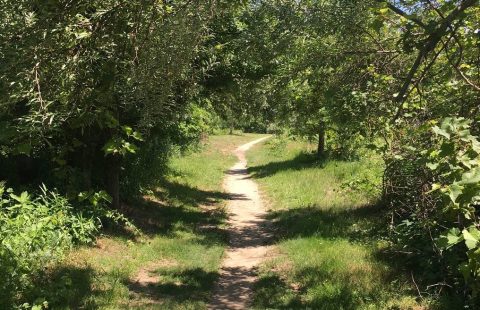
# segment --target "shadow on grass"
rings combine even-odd
[[[49,276],[50,281],[36,284],[35,290],[28,295],[38,301],[47,300],[51,309],[103,309],[104,303],[114,297],[116,283],[103,281],[99,283],[96,279],[99,275],[92,269],[87,267],[83,268],[70,266],[56,269]],[[183,270],[175,270],[161,269],[155,270],[151,273],[160,279],[157,283],[144,284],[127,279],[119,280],[128,287],[130,298],[134,305],[140,307],[152,305],[159,306],[164,303],[173,304],[186,302],[194,304],[198,302],[206,302],[218,276],[218,272],[207,272],[200,268]],[[101,305],[96,301],[99,297]],[[130,304],[124,306],[130,309]]]
[[[155,195],[159,200],[166,201],[173,200],[182,204],[197,207],[203,205],[213,205],[222,200],[229,200],[233,199],[238,200],[244,198],[241,195],[233,194],[217,191],[207,191],[185,185],[179,183],[164,181],[161,182],[161,187],[164,191],[156,191]]]
[[[206,191],[176,183],[164,181],[152,197],[145,198],[130,206],[124,206],[122,211],[145,236],[154,237],[159,235],[177,238],[179,233],[186,232],[196,235],[195,242],[207,246],[222,244],[228,244],[228,234],[218,226],[225,222],[227,216],[226,211],[214,204],[224,200],[242,198],[215,191]],[[97,280],[111,275],[100,270],[96,270],[59,266],[43,278],[45,285],[38,284],[39,292],[28,294],[29,301],[31,296],[46,297],[53,309],[98,309],[95,300],[108,300],[113,289],[107,287],[102,291],[96,291],[98,285],[104,285]],[[139,286],[134,283],[126,283],[132,293],[146,296],[152,292],[151,298],[174,303],[184,301],[190,298],[200,301],[205,301],[218,275],[217,273],[209,273],[199,269],[178,272],[162,271],[157,272],[161,278],[175,279],[175,281],[160,282],[153,290]],[[106,231],[107,235],[130,239],[134,236],[128,231],[113,228]],[[113,281],[119,277],[112,276]]]
[[[268,164],[249,167],[248,170],[254,178],[263,178],[274,175],[279,172],[291,170],[300,170],[308,168],[324,167],[328,161],[328,159],[318,159],[315,155],[310,153],[302,152],[292,159],[284,161],[269,162]]]
[[[130,280],[125,283],[137,298],[146,298],[161,301],[165,301],[166,298],[176,302],[189,301],[189,302],[206,301],[210,293],[219,274],[216,272],[207,272],[199,268],[195,268],[180,271],[176,270],[160,269],[151,273],[158,276],[160,281],[156,283],[146,283],[134,282]]]
[[[372,254],[371,261],[389,265],[388,271],[382,271],[382,278],[373,279],[376,283],[368,283],[371,271],[360,262],[342,263],[331,257],[327,259],[328,263],[319,266],[299,265],[288,267],[286,274],[269,271],[256,283],[255,308],[292,309],[358,309],[361,305],[370,303],[377,304],[382,302],[382,294],[393,294],[391,288],[385,288],[392,280],[403,277],[404,272],[395,261],[390,259],[383,253],[374,249],[373,244],[382,235],[384,215],[382,208],[378,206],[366,206],[343,210],[323,209],[319,206],[311,206],[302,208],[277,211],[269,214],[270,218],[275,224],[277,240],[290,240],[318,238],[320,245],[328,240],[345,244],[346,241],[361,247],[366,246]],[[316,251],[315,245],[311,244],[309,248],[303,250]],[[350,249],[343,245],[346,252]],[[345,257],[349,257],[349,253],[345,252]],[[322,256],[322,251],[317,253]],[[355,246],[353,250],[359,247]]]
[[[97,308],[92,299],[88,303],[87,298],[102,293],[95,290],[93,285],[94,277],[94,270],[88,267],[63,266],[49,271],[47,276],[43,275],[39,279],[32,290],[27,295],[33,300],[37,300],[37,302],[44,300],[48,301],[49,305],[61,309],[95,309]],[[48,277],[48,281],[44,281],[45,277]]]
[[[286,262],[286,266],[279,265],[274,268],[288,268],[282,271],[271,270],[263,274],[255,286],[254,308],[293,309],[357,309],[363,305],[379,305],[387,299],[395,298],[399,286],[389,284],[393,281],[403,281],[407,278],[407,272],[397,258],[386,252],[376,248],[375,244],[386,235],[385,210],[379,205],[358,206],[353,208],[329,208],[318,205],[312,205],[299,208],[269,212],[269,220],[274,223],[275,235],[277,241],[318,238],[318,244],[322,250],[329,249],[329,243],[334,247],[337,240],[345,251],[345,258],[352,254],[354,260],[355,254],[347,253],[350,249],[348,244],[352,244],[352,251],[365,248],[368,258],[357,261],[350,261],[342,258],[339,262],[331,255],[320,266],[301,263]],[[254,178],[265,178],[281,172],[323,168],[328,163],[329,159],[318,160],[314,155],[302,153],[290,160],[272,163],[248,168]],[[318,251],[315,244],[307,241],[302,249],[306,251]],[[381,273],[381,278],[371,279],[370,268],[381,268],[377,272]],[[415,297],[416,293],[404,287],[402,293]],[[388,267],[387,270],[376,265]],[[327,241],[325,246],[319,245]]]
[[[269,219],[274,222],[278,232],[277,237],[281,239],[291,239],[299,237],[305,237],[316,236],[328,239],[335,239],[339,238],[362,242],[374,239],[382,229],[381,225],[384,218],[384,212],[381,207],[375,206],[366,206],[343,210],[323,209],[317,206],[310,206],[303,208],[292,209],[269,212]]]
[[[262,309],[295,309],[304,308],[307,306],[301,300],[299,295],[287,284],[285,280],[279,277],[279,275],[269,272],[268,274],[264,275],[259,279],[257,281],[254,288],[255,294],[253,302],[255,308]]]
[[[243,196],[216,191],[206,191],[183,184],[163,180],[158,189],[154,192],[152,197],[146,197],[131,206],[124,206],[122,212],[144,234],[149,236],[162,235],[169,235],[181,231],[193,232],[199,236],[203,237],[204,242],[214,244],[223,243],[227,243],[225,232],[218,227],[226,221],[228,215],[225,209],[217,206],[219,202],[233,199],[237,200],[246,199]],[[107,231],[109,235],[114,235],[129,238],[134,237],[130,232],[117,229]]]
[[[361,288],[356,287],[347,281],[340,283],[337,280],[333,285],[325,280],[332,276],[321,270],[312,268],[304,268],[297,273],[297,277],[305,277],[307,279],[302,288],[293,288],[283,279],[274,273],[270,273],[264,276],[256,283],[254,305],[254,309],[311,309],[334,310],[340,309],[351,310],[357,309],[368,300],[374,300],[379,297],[374,293],[360,293]]]
[[[269,308],[277,309],[357,309],[364,306],[387,307],[385,302],[390,301],[401,303],[400,298],[410,299],[410,306],[391,306],[397,309],[415,307],[414,300],[420,300],[415,285],[425,288],[428,284],[437,283],[428,278],[427,265],[433,266],[429,260],[420,265],[418,257],[410,257],[387,247],[388,242],[382,242],[388,234],[387,228],[386,211],[381,205],[371,206],[360,206],[353,208],[327,208],[323,206],[313,205],[299,208],[276,211],[269,213],[269,220],[274,223],[276,241],[317,239],[319,245],[322,250],[330,248],[320,246],[321,242],[330,242],[335,248],[335,242],[352,244],[353,248],[363,248],[368,254],[367,265],[371,263],[374,271],[377,267],[382,277],[369,279],[368,268],[364,271],[361,264],[355,268],[348,261],[332,267],[329,272],[319,266],[308,266],[308,263],[296,262],[295,266],[274,265],[274,268],[288,268],[284,270],[271,270],[262,275],[255,285],[254,307],[261,309]],[[290,160],[270,163],[248,168],[254,178],[265,178],[283,171],[296,171],[306,169],[317,169],[323,167],[328,163],[328,159],[317,161],[314,155],[301,154]],[[446,294],[435,301],[431,309],[461,309],[462,302],[458,297]],[[315,244],[306,241],[303,250],[318,251]],[[346,245],[344,256],[354,258],[354,253],[348,254],[349,247]],[[416,283],[412,281],[412,274],[414,274]],[[346,278],[341,277],[342,273],[347,274]],[[360,279],[357,285],[353,279]],[[289,261],[286,265],[294,263]],[[322,252],[317,252],[320,257]]]

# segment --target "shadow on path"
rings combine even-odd
[[[236,198],[229,200],[227,209],[229,218],[228,223],[229,246],[226,252],[219,278],[214,290],[208,309],[247,309],[252,300],[253,292],[253,286],[257,276],[257,267],[266,257],[272,238],[266,218],[267,214],[263,206],[256,183],[249,176],[245,155],[246,151],[252,146],[268,138],[266,137],[243,145],[235,151],[238,161],[226,174],[224,185],[226,190]]]

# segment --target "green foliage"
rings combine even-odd
[[[47,278],[37,281],[28,301],[45,298],[48,302],[50,309],[145,308],[157,307],[160,301],[162,309],[204,309],[217,278],[223,252],[228,243],[223,228],[226,217],[223,207],[228,195],[222,192],[223,172],[235,163],[236,158],[231,152],[240,145],[258,138],[258,135],[210,136],[206,145],[196,152],[191,152],[186,155],[178,153],[173,154],[163,175],[154,188],[150,188],[143,200],[139,200],[133,205],[124,207],[142,234],[140,238],[130,238],[121,231],[112,231],[98,238],[95,246],[85,246],[75,247],[64,260],[48,268]],[[144,287],[137,282],[138,276],[145,273],[159,280],[154,284]],[[90,198],[84,203],[97,200],[103,201],[103,193],[88,195],[84,193],[81,198]],[[206,212],[200,205],[208,205],[210,212]],[[148,288],[148,294],[143,290]]]
[[[192,103],[189,104],[183,119],[179,125],[175,144],[181,147],[187,147],[191,145],[196,145],[206,139],[210,133],[211,135],[218,124],[218,117],[213,110],[211,104],[207,101],[204,106]]]
[[[55,192],[49,191],[43,186],[40,193],[37,197],[32,197],[28,192],[23,192],[19,195],[14,194],[13,190],[0,184],[0,275],[2,279],[0,290],[0,305],[8,308],[12,303],[17,302],[23,292],[32,286],[32,280],[48,265],[57,261],[62,258],[65,251],[71,248],[72,244],[91,242],[100,225],[99,218],[85,216],[76,212],[67,199]]]
[[[422,277],[419,281],[426,286],[436,283],[446,283],[452,287],[452,291],[457,294],[464,294],[462,282],[468,286],[469,299],[464,302],[468,305],[475,305],[478,301],[478,260],[476,252],[478,248],[479,225],[476,213],[480,191],[478,172],[480,161],[480,144],[477,137],[471,134],[471,121],[456,117],[448,117],[430,130],[435,121],[416,129],[418,136],[414,139],[415,143],[405,148],[391,160],[385,176],[385,200],[392,208],[393,239],[396,247],[412,254],[409,261]],[[428,293],[439,294],[434,286],[428,286],[435,289]]]
[[[104,192],[87,192],[79,194],[79,201],[73,206],[66,198],[60,195],[55,191],[49,191],[43,184],[40,189],[40,193],[34,196],[26,192],[16,195],[12,189],[7,187],[2,183],[0,187],[0,275],[2,279],[0,286],[0,307],[9,308],[20,304],[25,298],[24,294],[32,290],[42,290],[33,286],[36,282],[41,280],[46,267],[50,266],[63,259],[66,251],[71,249],[74,244],[88,244],[93,242],[100,228],[109,222],[119,224],[123,224],[135,232],[136,228],[125,217],[116,211],[107,209],[107,205],[111,198]],[[41,308],[42,302],[35,301],[34,305]]]
[[[200,101],[198,80],[201,76],[202,66],[196,66],[195,61],[207,36],[211,9],[215,8],[211,3],[194,4],[182,0],[168,5],[162,1],[140,2],[95,1],[68,3],[64,1],[49,1],[40,3],[32,0],[13,1],[4,0],[0,14],[5,26],[0,31],[0,41],[5,42],[18,42],[14,48],[11,44],[0,44],[0,54],[4,65],[0,70],[0,153],[2,164],[1,178],[21,186],[35,186],[40,183],[53,184],[62,192],[72,197],[83,191],[104,189],[112,196],[114,207],[119,208],[119,183],[123,181],[122,169],[134,162],[141,148],[152,139],[154,145],[173,143],[188,145],[205,131],[204,125],[196,126],[210,118],[194,109],[190,103]],[[23,165],[24,173],[16,173],[13,167],[22,165],[22,161],[28,161],[30,165]]]
[[[286,147],[288,142],[288,138],[284,135],[275,135],[274,137],[270,139],[265,143],[268,148],[273,156],[279,156],[284,152],[286,151]]]
[[[80,195],[81,201],[73,205],[74,212],[89,218],[128,222],[116,212],[105,213],[104,204],[120,209],[120,202],[150,191],[166,173],[169,158],[178,149],[183,152],[205,140],[206,135],[218,129],[287,132],[318,142],[318,151],[335,157],[347,160],[363,160],[363,146],[383,140],[376,149],[385,157],[383,197],[393,216],[393,239],[401,246],[412,249],[409,255],[426,258],[416,265],[429,274],[440,264],[440,276],[426,282],[435,282],[434,290],[443,293],[443,277],[457,289],[460,283],[454,275],[459,264],[471,289],[476,292],[477,257],[476,192],[480,174],[471,136],[480,134],[478,99],[480,84],[478,49],[480,45],[480,8],[477,0],[441,1],[343,0],[307,1],[264,0],[254,1],[127,1],[105,0],[77,1],[0,0],[0,44],[0,177],[16,188],[35,188],[44,182],[72,201]],[[375,196],[377,179],[360,173],[344,180],[344,192]],[[282,139],[273,139],[270,153],[278,157],[289,151]],[[457,116],[434,129],[437,138],[432,137],[430,120],[439,120],[452,115]],[[20,204],[33,198],[8,195],[8,200]],[[463,118],[478,121],[469,126]]]
[[[122,198],[128,200],[139,197],[149,190],[156,187],[168,171],[169,158],[178,153],[185,153],[188,151],[198,151],[200,145],[208,139],[208,135],[214,132],[217,125],[216,115],[208,104],[204,107],[191,103],[178,123],[166,132],[158,131],[153,131],[148,139],[136,142],[139,146],[135,153],[126,154],[126,162],[124,166],[121,183],[122,193]]]
[[[462,273],[467,284],[472,289],[473,297],[477,297],[480,292],[480,247],[479,243],[480,237],[480,223],[477,218],[476,209],[480,201],[480,143],[477,137],[472,135],[470,131],[471,121],[461,118],[447,118],[442,121],[441,126],[434,126],[433,130],[437,138],[437,142],[434,147],[427,152],[428,166],[434,174],[434,181],[430,193],[440,195],[442,201],[437,206],[441,214],[439,219],[440,225],[446,229],[438,238],[437,244],[442,251],[455,251],[462,261],[457,268]]]
[[[341,189],[346,192],[356,192],[368,197],[371,203],[376,203],[380,200],[381,194],[381,180],[383,164],[377,154],[371,153],[367,153],[366,157],[370,159],[367,163],[363,161],[364,168],[358,171],[351,177],[346,179],[340,186]]]
[[[139,132],[135,131],[129,126],[122,126],[122,130],[125,138],[119,137],[118,136],[111,139],[104,145],[102,149],[106,155],[111,155],[109,154],[125,156],[127,153],[135,154],[138,149],[138,147],[131,142],[127,141],[127,139],[133,140],[134,142],[143,141],[141,134]]]
[[[78,193],[78,202],[74,203],[74,211],[79,212],[79,216],[83,218],[92,219],[100,223],[99,227],[116,226],[119,228],[128,229],[133,235],[139,235],[140,231],[135,226],[132,221],[119,211],[109,208],[112,198],[104,191],[96,192],[92,191]],[[79,239],[78,238],[74,240],[80,243],[91,243],[95,239],[85,239],[87,238]]]

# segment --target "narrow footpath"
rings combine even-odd
[[[230,243],[223,262],[218,282],[215,288],[211,302],[207,308],[212,309],[248,309],[253,294],[252,290],[256,277],[257,266],[262,262],[268,251],[271,237],[266,219],[267,213],[262,203],[258,190],[258,186],[250,177],[247,170],[247,161],[244,153],[254,145],[270,138],[264,137],[241,146],[234,151],[239,160],[227,173],[224,184],[224,188],[232,197],[228,204],[229,222],[229,231]]]

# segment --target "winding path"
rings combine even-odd
[[[239,160],[227,173],[224,184],[224,189],[234,197],[228,202],[230,244],[224,259],[219,279],[216,285],[211,302],[207,309],[246,309],[251,301],[253,285],[256,278],[256,268],[265,257],[269,248],[268,244],[271,237],[267,226],[266,213],[259,194],[257,185],[250,177],[247,170],[247,161],[244,153],[254,145],[270,138],[265,137],[243,145],[236,149],[235,153]]]

